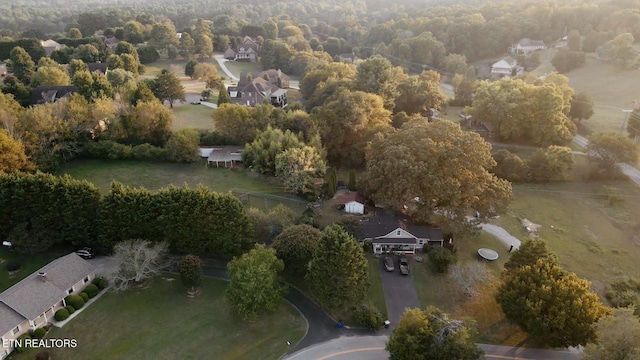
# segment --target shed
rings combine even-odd
[[[346,194],[336,197],[335,203],[340,209],[344,209],[345,212],[352,214],[364,214],[366,200],[360,195],[356,192],[351,192]]]

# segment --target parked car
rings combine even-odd
[[[75,252],[76,254],[84,259],[90,259],[94,257],[95,255],[94,251],[89,247],[85,247],[82,249],[78,250]]]
[[[386,271],[392,272],[395,268],[394,267],[394,263],[392,258],[388,256],[384,258],[384,264]]]
[[[408,259],[405,257],[401,257],[400,260],[399,265],[400,273],[403,275],[408,275],[409,273],[409,266]]]

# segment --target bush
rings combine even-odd
[[[199,146],[211,146],[230,145],[231,143],[219,133],[215,131],[207,130],[199,130]]]
[[[606,286],[605,296],[611,303],[615,307],[624,307],[635,306],[635,314],[640,316],[640,281],[632,278],[628,278],[624,279],[618,280]]]
[[[41,327],[36,329],[35,329],[32,334],[32,338],[41,339],[45,336],[47,331],[46,330],[46,329]]]
[[[86,292],[82,292],[78,295],[80,295],[84,302],[84,303],[88,302],[89,298],[90,298],[88,294]]]
[[[71,306],[78,310],[83,307],[83,306],[85,302],[82,296],[80,295],[68,295],[65,299],[66,304]]]
[[[57,321],[61,321],[66,320],[69,316],[70,315],[68,310],[66,308],[62,308],[62,309],[57,310],[54,315],[55,320]]]
[[[76,311],[74,307],[70,305],[68,305],[64,308],[69,312],[69,315],[73,314]]]
[[[21,264],[16,262],[9,262],[5,267],[6,270],[10,272],[16,271],[21,268]]]
[[[192,163],[199,159],[199,135],[197,131],[192,129],[183,129],[173,133],[165,145],[166,157],[169,161],[176,162]]]
[[[91,284],[87,286],[86,286],[83,292],[87,294],[89,298],[93,298],[94,297],[98,294],[99,290],[99,289],[95,284]]]
[[[108,281],[106,279],[102,278],[99,283],[98,286],[99,289],[101,290],[105,289],[108,285]]]
[[[353,315],[355,321],[357,325],[373,330],[377,330],[382,328],[385,320],[382,314],[373,306],[362,305],[361,307],[355,310]]]
[[[133,159],[137,160],[156,161],[160,161],[165,159],[165,149],[158,147],[145,143],[146,144],[137,145],[133,147],[131,152]]]
[[[455,261],[455,257],[453,253],[445,248],[440,247],[430,251],[428,254],[429,259],[435,271],[439,273],[443,273],[447,272],[449,266]]]
[[[29,339],[31,339],[31,336],[27,333],[26,333],[22,335],[17,339],[23,340],[21,341],[21,345],[25,343],[24,340]],[[21,353],[28,350],[30,348],[22,346],[18,346],[17,348],[16,346],[16,352]]]
[[[111,140],[100,140],[102,141],[92,142],[88,143],[84,149],[83,155],[87,157],[101,159],[130,159],[132,155],[132,147],[129,145],[121,144]]]

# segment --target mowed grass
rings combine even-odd
[[[135,187],[143,187],[149,190],[153,191],[173,185],[180,187],[185,183],[194,189],[199,183],[214,191],[221,192],[227,192],[236,188],[265,193],[281,193],[281,188],[268,178],[250,176],[246,170],[240,170],[210,167],[206,166],[205,159],[192,164],[183,164],[163,162],[92,160],[76,160],[66,164],[59,170],[57,174],[68,174],[76,179],[87,180],[97,186],[103,194],[108,192],[112,181],[118,181],[128,186]]]
[[[541,185],[529,184],[517,184],[513,185],[514,197],[508,212],[498,220],[493,221],[520,239],[525,239],[528,235],[522,226],[520,220],[526,218],[542,226],[538,233],[541,238],[547,241],[551,250],[558,255],[561,264],[566,270],[574,272],[579,276],[591,281],[594,289],[602,296],[605,285],[623,276],[640,277],[640,267],[637,262],[640,257],[640,237],[637,231],[640,222],[636,215],[640,212],[640,190],[631,183],[615,182],[592,182],[588,183],[574,182],[564,182]]]
[[[381,276],[380,269],[380,263],[379,259],[372,254],[367,252],[366,257],[368,262],[370,286],[367,295],[366,300],[373,304],[384,316],[386,320],[387,314],[386,301],[384,295]]]
[[[201,293],[194,299],[187,298],[185,288],[177,276],[165,276],[156,279],[145,288],[138,288],[120,293],[107,293],[69,323],[63,329],[54,328],[47,337],[76,339],[78,346],[74,348],[51,349],[52,358],[63,359],[278,359],[288,350],[287,341],[295,344],[305,335],[307,322],[297,310],[283,301],[273,313],[266,314],[253,321],[245,321],[233,314],[224,298],[227,282],[215,279],[204,279],[201,288]],[[19,355],[14,359],[33,359],[36,350]]]
[[[239,61],[226,61],[225,65],[230,72],[237,77],[240,78],[241,73],[245,72],[248,73],[263,71],[262,66],[259,62],[254,63]]]
[[[570,79],[570,86],[574,88],[576,93],[585,92],[591,96],[594,102],[594,116],[582,122],[595,131],[619,132],[625,119],[626,114],[622,110],[635,108],[634,101],[638,101],[638,84],[640,84],[640,70],[624,70],[596,59],[594,54],[588,54],[586,64],[579,68],[571,71],[566,74]],[[626,128],[622,132],[626,134]]]
[[[175,118],[172,124],[172,130],[174,131],[186,128],[191,128],[213,130],[215,129],[215,125],[211,116],[216,109],[203,105],[184,104],[186,105],[177,106],[173,108],[173,111]]]

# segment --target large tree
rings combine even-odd
[[[173,113],[159,102],[156,100],[148,102],[138,102],[136,106],[127,114],[122,115],[120,123],[115,126],[122,126],[124,135],[124,140],[129,143],[137,144],[148,143],[158,146],[163,146],[169,138],[171,134],[171,125],[174,118]]]
[[[294,225],[285,229],[274,239],[273,246],[276,252],[278,258],[283,260],[286,272],[294,275],[303,276],[307,273],[309,263],[313,256],[322,235],[321,231],[309,225]]]
[[[301,148],[291,148],[284,151],[277,155],[275,161],[275,174],[280,180],[286,191],[296,194],[302,195],[309,194],[315,196],[319,194],[322,181],[326,172],[327,166],[321,154],[313,146],[305,146]]]
[[[638,151],[631,139],[622,135],[613,133],[594,133],[588,137],[589,143],[587,147],[587,152],[589,160],[599,165],[604,169],[611,170],[615,170],[615,164],[619,162],[636,162],[638,155]]]
[[[222,83],[215,66],[211,64],[207,63],[199,63],[195,65],[192,77],[195,79],[198,79],[205,82],[207,88],[213,88],[217,87]]]
[[[603,51],[606,58],[622,68],[628,68],[635,63],[638,57],[638,51],[634,47],[634,36],[630,33],[623,33],[617,35],[615,38],[605,43]]]
[[[507,318],[521,326],[527,333],[553,347],[563,347],[583,345],[596,339],[594,323],[609,312],[608,308],[601,303],[597,295],[590,290],[590,285],[588,281],[578,278],[576,274],[565,272],[555,262],[539,259],[532,265],[526,265],[504,274],[504,279],[497,293],[496,298]]]
[[[407,210],[417,219],[434,223],[444,219],[446,223],[454,228],[467,223],[465,217],[469,209],[473,208],[483,213],[499,213],[505,210],[511,197],[511,186],[509,182],[498,178],[489,171],[496,165],[490,153],[491,146],[475,133],[462,131],[458,124],[439,119],[429,124],[426,120],[414,120],[406,124],[402,128],[383,137],[376,137],[368,147],[366,171],[362,185],[365,193],[378,203],[399,211]]]
[[[343,230],[339,225],[332,225],[325,228],[319,243],[309,264],[309,270],[306,277],[313,295],[321,304],[333,307],[346,307],[356,305],[365,298],[369,285],[368,266],[362,248],[354,238]]]
[[[20,128],[18,120],[20,115],[24,110],[20,105],[14,98],[13,94],[6,94],[0,91],[0,128],[7,130],[8,135],[14,138],[20,138]]]
[[[588,119],[592,117],[594,113],[593,107],[594,103],[590,95],[584,92],[576,93],[572,98],[571,103],[571,108],[568,114],[569,117],[580,122],[584,120]]]
[[[39,66],[32,78],[32,86],[39,86],[43,85],[56,86],[64,86],[69,85],[71,81],[67,71],[63,68],[56,64],[51,66]]]
[[[173,104],[175,100],[185,100],[185,93],[184,88],[177,77],[171,72],[165,69],[163,69],[160,74],[157,75],[154,80],[155,85],[154,92],[157,98],[161,99],[163,101],[167,100],[169,103],[171,108],[173,108]]]
[[[273,310],[279,303],[285,288],[278,274],[284,269],[283,261],[277,258],[275,250],[266,248],[261,244],[257,244],[254,249],[238,258],[234,258],[228,265],[228,271],[231,277],[230,283],[225,295],[231,307],[237,314],[246,319],[255,318],[259,313]]]
[[[360,166],[364,165],[364,150],[368,142],[372,140],[376,133],[391,130],[391,121],[390,112],[384,108],[382,98],[377,95],[360,91],[351,91],[343,88],[313,114],[317,123],[321,124],[323,145],[326,147],[329,161],[334,165]]]
[[[283,152],[289,149],[296,148],[301,148],[305,146],[304,142],[298,138],[295,134],[288,130],[283,131],[278,128],[273,128],[269,126],[265,131],[259,131],[253,141],[245,146],[245,150],[243,157],[245,166],[250,167],[254,171],[262,174],[275,175],[276,171],[276,157]]]
[[[550,251],[545,241],[541,239],[527,239],[523,241],[518,249],[514,250],[509,259],[504,265],[505,270],[509,272],[514,272],[524,266],[532,266],[536,263],[538,259],[542,259],[546,262],[558,265],[559,263],[556,255]]]
[[[35,169],[34,165],[29,160],[25,153],[24,145],[19,141],[10,136],[8,132],[4,129],[0,128],[0,171],[6,172],[8,173],[20,171],[31,171]]]
[[[9,57],[9,61],[14,76],[24,84],[29,84],[33,75],[35,71],[35,63],[27,51],[21,47],[18,46],[13,48],[10,52]]]
[[[483,358],[484,352],[474,344],[474,330],[462,321],[449,319],[447,315],[435,307],[429,307],[424,310],[418,309],[406,309],[400,320],[398,327],[393,330],[386,345],[390,360],[448,360],[452,359],[463,360],[479,360]]]
[[[640,358],[640,320],[634,314],[633,308],[617,308],[612,310],[612,314],[599,320],[596,324],[597,343],[593,344],[589,344],[585,347],[583,360],[639,360]]]
[[[306,100],[305,105],[310,110],[318,106],[323,105],[328,98],[338,89],[348,86],[356,77],[356,67],[351,64],[336,62],[323,65],[319,65],[307,70],[300,80],[300,91],[302,95]]]
[[[385,108],[392,110],[394,108],[396,99],[400,94],[398,87],[400,83],[404,81],[407,77],[402,68],[393,66],[390,61],[385,58],[381,55],[374,55],[357,65],[357,74],[353,85],[355,90],[376,94],[382,97]]]
[[[240,145],[250,142],[256,137],[256,133],[260,128],[258,123],[253,114],[253,109],[243,105],[226,103],[220,106],[212,115],[213,121],[216,127],[216,131],[220,133],[224,138],[228,139],[233,143]]]
[[[395,100],[394,112],[397,113],[403,111],[410,115],[415,113],[424,114],[431,108],[440,109],[442,105],[446,103],[447,98],[442,91],[440,85],[440,75],[434,71],[424,71],[418,76],[409,77],[398,85],[398,96]]]
[[[551,145],[545,150],[539,149],[532,153],[526,162],[528,171],[527,176],[527,180],[536,182],[561,181],[567,179],[568,171],[573,167],[574,159],[572,151],[569,147]]]
[[[167,260],[168,250],[168,243],[164,242],[158,243],[153,243],[148,240],[138,240],[123,241],[114,246],[114,253],[112,257],[118,265],[118,270],[112,276],[113,289],[116,291],[126,290],[133,284],[137,284],[158,274],[165,270],[171,263]]]

